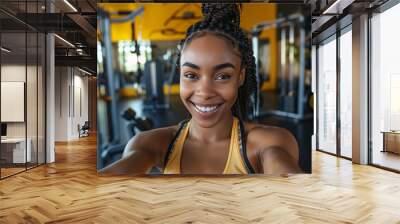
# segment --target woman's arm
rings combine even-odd
[[[294,136],[290,132],[285,129],[276,127],[265,127],[258,131],[257,138],[260,139],[258,147],[259,148],[258,157],[261,171],[265,174],[271,174],[276,175],[292,173],[301,173],[302,171],[298,165],[299,154],[298,144]]]
[[[102,174],[143,174],[148,173],[151,168],[158,162],[158,154],[152,145],[153,144],[149,144],[149,141],[152,137],[151,133],[141,132],[127,142],[122,158],[119,160],[102,169],[97,173]]]
[[[298,165],[297,164],[298,162],[284,149],[279,147],[273,146],[262,150],[261,149],[260,158],[262,166],[262,170],[264,174],[271,174],[276,175],[292,173],[300,173],[302,172]]]

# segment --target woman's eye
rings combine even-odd
[[[225,74],[221,74],[217,76],[216,79],[217,80],[226,80],[231,78],[231,75]]]
[[[197,79],[197,76],[195,74],[191,73],[188,73],[184,74],[184,77],[188,79]]]

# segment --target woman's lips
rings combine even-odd
[[[194,107],[196,111],[202,114],[210,114],[216,112],[222,104],[223,103],[215,104],[199,104],[189,101]]]

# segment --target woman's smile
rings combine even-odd
[[[189,101],[193,106],[196,112],[197,112],[204,115],[210,115],[218,111],[218,110],[223,103],[211,104],[207,104],[197,103],[190,101]]]

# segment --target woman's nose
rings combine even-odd
[[[207,98],[211,97],[216,95],[214,86],[212,80],[208,79],[210,78],[205,78],[199,81],[201,82],[198,82],[198,85],[196,89],[196,95],[201,96]]]

